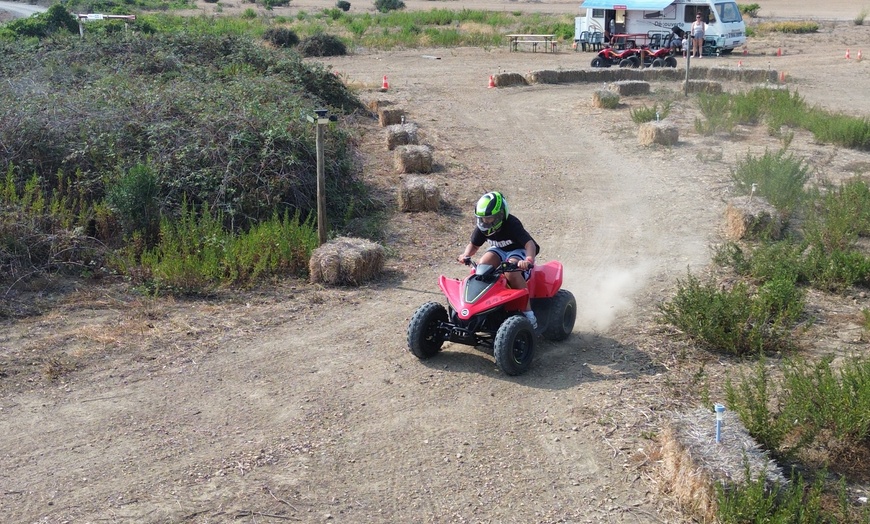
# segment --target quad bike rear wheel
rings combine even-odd
[[[665,61],[661,58],[655,58],[651,63],[651,67],[654,68],[661,68],[665,66]]]
[[[553,341],[561,341],[566,339],[571,334],[576,320],[577,308],[575,298],[571,292],[561,288],[552,299],[549,321],[543,335],[546,338]]]
[[[428,302],[419,307],[412,317],[408,326],[407,339],[408,347],[413,354],[420,359],[431,358],[441,350],[444,340],[438,333],[438,327],[440,323],[448,321],[447,311],[442,304],[435,302]]]
[[[623,68],[631,68],[636,67],[630,58],[626,58],[621,60],[618,64],[618,67]]]
[[[535,334],[531,322],[523,315],[515,315],[506,319],[497,331],[493,346],[493,351],[496,363],[501,370],[508,375],[515,376],[526,372],[531,365],[535,348]]]
[[[597,57],[593,58],[591,63],[591,67],[596,67],[594,68],[603,67],[609,67],[609,65],[603,58],[597,56]]]
[[[673,56],[669,56],[665,58],[665,66],[673,68],[677,68],[677,59]]]

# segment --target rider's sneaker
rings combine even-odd
[[[537,329],[538,328],[538,324],[536,318],[536,317],[533,311],[524,311],[524,314],[529,321],[531,322],[533,329]]]

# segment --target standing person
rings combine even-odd
[[[703,44],[705,35],[705,24],[700,13],[698,13],[691,27],[690,32],[693,42],[692,56],[702,57]]]
[[[463,263],[477,252],[484,242],[489,242],[490,247],[480,258],[479,263],[494,266],[506,261],[515,262],[522,272],[509,272],[505,275],[510,286],[515,289],[525,289],[536,257],[540,248],[517,217],[509,214],[506,200],[500,192],[488,192],[478,200],[475,211],[477,226],[472,233],[470,241],[463,252],[458,258],[459,263]],[[537,329],[537,320],[528,300],[524,314],[531,322],[533,329]]]

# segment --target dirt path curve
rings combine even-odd
[[[667,344],[648,332],[654,306],[690,268],[696,270],[708,263],[728,188],[728,171],[735,158],[779,143],[761,130],[741,130],[736,141],[693,134],[693,104],[676,104],[670,117],[681,130],[680,145],[666,149],[640,149],[627,108],[606,112],[589,106],[594,86],[584,84],[487,89],[488,74],[545,69],[573,69],[587,65],[589,54],[508,53],[504,50],[455,49],[359,54],[325,61],[367,96],[388,99],[404,109],[436,152],[437,174],[449,205],[441,214],[396,216],[388,232],[392,257],[384,281],[358,289],[320,289],[304,285],[288,287],[277,301],[260,300],[256,294],[218,304],[209,301],[164,303],[165,312],[103,294],[51,314],[4,325],[0,344],[9,375],[0,377],[0,510],[8,522],[263,522],[278,521],[370,523],[425,522],[680,522],[677,512],[655,495],[644,468],[662,417],[676,402]],[[562,344],[543,344],[530,374],[511,379],[498,372],[490,354],[451,344],[436,358],[422,364],[405,351],[405,329],[411,313],[427,300],[438,300],[437,275],[463,275],[464,269],[452,261],[465,244],[471,225],[469,208],[482,191],[503,189],[514,211],[543,245],[542,260],[560,259],[566,266],[565,287],[576,294],[581,315],[574,334]],[[811,101],[843,104],[867,63],[838,64],[827,69],[844,80],[814,89],[816,72],[830,60],[809,37],[803,50],[783,58]],[[831,172],[866,162],[866,155],[815,143],[806,133],[798,133],[791,147]],[[392,188],[398,183],[383,142],[383,130],[372,123],[360,141],[372,152],[365,175]],[[51,344],[83,363],[50,381],[37,365]],[[390,77],[391,91],[377,95],[382,75]],[[172,327],[174,336],[158,338],[152,332]],[[867,108],[867,96],[850,103],[851,107]],[[852,28],[846,36],[858,39],[864,28]],[[656,92],[678,87],[657,85]]]

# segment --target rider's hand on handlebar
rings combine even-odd
[[[517,267],[524,270],[530,269],[534,267],[534,263],[535,261],[533,257],[527,257],[523,260],[521,260],[517,262]]]
[[[457,258],[457,259],[459,263],[466,265],[470,265],[471,263],[471,257],[466,255],[464,253]]]

